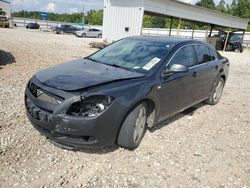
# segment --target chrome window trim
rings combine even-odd
[[[210,61],[203,63],[195,65],[189,67],[189,69],[192,68],[202,65],[209,63],[213,61],[218,60],[218,58],[217,54],[214,54],[214,51],[208,46],[204,44],[189,44],[185,45],[179,48],[172,56],[167,63],[165,67],[167,67],[170,63],[174,57],[182,48],[190,46],[202,46],[207,47],[211,52],[212,50],[213,55],[215,56],[215,60]]]

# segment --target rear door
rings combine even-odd
[[[69,33],[74,33],[76,29],[75,28],[74,26],[70,25],[69,28]]]
[[[194,46],[197,56],[197,64],[189,69],[193,72],[193,74],[196,78],[194,83],[194,87],[192,91],[191,90],[193,97],[194,101],[198,101],[208,97],[211,88],[218,74],[219,70],[219,63],[215,55],[212,50],[208,47],[204,45],[196,45]]]
[[[158,95],[160,102],[160,107],[159,118],[160,120],[167,116],[168,116],[181,110],[193,103],[193,100],[192,93],[189,92],[192,91],[193,87],[193,83],[195,83],[195,78],[192,71],[189,71],[185,73],[177,73],[168,75],[163,78],[161,89],[158,90]],[[181,64],[190,67],[194,66],[196,61],[196,55],[194,49],[194,48],[191,44],[190,46],[186,46],[181,48],[173,57],[168,66],[169,68],[174,64]]]
[[[101,31],[97,29],[93,29],[93,37],[98,37],[98,36],[100,32]]]
[[[94,29],[89,29],[87,33],[88,38],[89,37],[93,37],[94,35]]]

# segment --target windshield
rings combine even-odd
[[[236,34],[232,34],[229,40],[231,42],[238,41],[242,41],[242,35]]]
[[[171,47],[167,44],[159,41],[155,42],[147,40],[130,38],[128,39],[124,39],[114,43],[107,47],[101,50],[89,57],[91,60],[110,65],[131,70],[132,71],[147,72],[155,68],[158,63],[166,56],[169,51]]]

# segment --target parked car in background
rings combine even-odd
[[[39,29],[40,27],[41,26],[37,23],[30,23],[26,25],[26,29]]]
[[[58,28],[58,26],[52,26],[51,29],[52,32],[56,32],[56,31]]]
[[[226,51],[238,51],[242,53],[244,49],[243,46],[243,34],[235,32],[230,32],[229,35],[226,48]],[[219,31],[219,36],[222,40],[222,45],[223,47],[226,41],[227,32],[221,31],[220,33]]]
[[[74,35],[78,37],[85,37],[83,38],[88,37],[93,37],[102,38],[102,30],[94,28],[84,28],[84,29],[74,32]]]
[[[71,25],[61,25],[60,27],[56,27],[55,30],[57,34],[64,34],[65,33],[72,34],[79,30],[80,29],[78,29],[75,27]]]
[[[29,119],[35,128],[59,146],[67,149],[88,148],[101,148],[115,144],[131,150],[135,149],[140,143],[147,129],[192,106],[204,101],[211,105],[217,104],[221,97],[228,76],[229,66],[229,61],[208,44],[196,40],[161,37],[150,37],[142,36],[122,39],[87,57],[66,63],[41,71],[32,77],[27,85],[25,93],[25,107]]]

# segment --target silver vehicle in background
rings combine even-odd
[[[102,30],[94,28],[85,28],[81,30],[75,32],[74,35],[78,37],[85,37],[83,38],[87,37],[91,37],[102,38]]]

